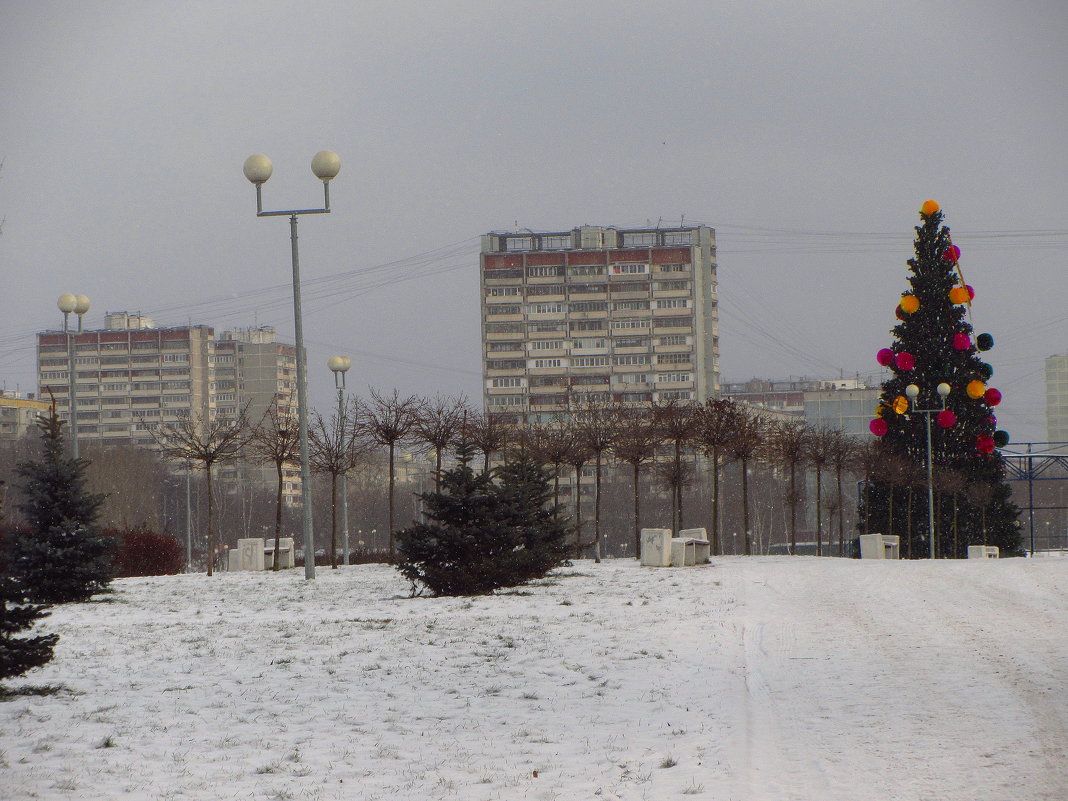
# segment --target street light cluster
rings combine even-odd
[[[931,415],[946,410],[946,399],[951,391],[951,386],[947,383],[943,382],[938,384],[936,390],[941,400],[941,406],[927,409],[919,408],[916,404],[921,390],[917,384],[910,384],[905,388],[905,393],[908,398],[912,412],[923,414],[926,418],[926,440],[928,491],[929,553],[931,559],[936,559],[936,548],[934,504],[933,459],[932,444]]]
[[[297,404],[299,432],[300,468],[302,491],[302,521],[305,557],[305,578],[315,578],[314,538],[312,522],[310,465],[309,460],[307,381],[302,324],[297,225],[298,215],[330,213],[329,183],[340,171],[340,157],[331,151],[320,151],[312,159],[311,168],[314,175],[324,183],[324,204],[322,208],[269,211],[264,211],[262,204],[262,187],[273,173],[273,164],[267,156],[260,154],[250,156],[243,164],[244,176],[256,186],[257,217],[290,216],[292,269],[297,380]],[[346,357],[334,357],[348,362]],[[334,370],[334,359],[330,368]]]
[[[63,329],[66,335],[68,355],[68,371],[71,459],[79,459],[77,405],[76,392],[76,364],[74,335],[69,326],[69,317],[71,313],[77,314],[78,322],[77,332],[82,332],[83,317],[90,307],[90,300],[85,294],[77,294],[65,293],[57,299],[57,306],[63,314]]]

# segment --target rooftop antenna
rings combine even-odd
[[[683,213],[681,217],[680,223],[680,227],[685,227],[685,214]]]

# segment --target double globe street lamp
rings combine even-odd
[[[71,451],[71,459],[79,459],[77,402],[76,393],[76,360],[74,334],[69,327],[69,319],[71,312],[78,316],[77,332],[81,333],[83,325],[83,317],[90,307],[90,301],[87,295],[66,293],[57,298],[57,306],[63,314],[63,330],[66,335],[68,356],[69,412]]]
[[[339,441],[344,442],[346,426],[344,395],[346,387],[345,382],[346,373],[351,367],[351,358],[343,356],[333,356],[328,361],[328,367],[333,372],[338,396],[338,425]],[[340,490],[342,501],[342,528],[343,564],[350,565],[348,515],[347,476],[347,471],[340,474]]]
[[[260,154],[250,156],[243,165],[244,176],[256,186],[257,217],[290,216],[296,362],[296,372],[302,504],[302,520],[306,580],[315,578],[315,551],[312,521],[311,484],[309,459],[307,381],[302,324],[297,227],[299,215],[330,213],[329,182],[340,172],[340,160],[337,154],[330,151],[321,151],[312,158],[311,170],[324,185],[324,204],[322,208],[272,211],[264,211],[262,204],[262,185],[272,176],[273,166],[269,158]]]

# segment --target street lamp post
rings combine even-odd
[[[937,392],[941,399],[941,407],[922,409],[915,405],[921,389],[916,384],[911,384],[906,387],[905,392],[908,397],[912,412],[923,414],[926,419],[926,442],[928,493],[929,545],[929,558],[936,559],[936,543],[934,509],[933,474],[933,460],[931,422],[931,415],[945,410],[947,397],[951,391],[950,385],[944,382],[937,385]]]
[[[338,395],[338,427],[340,436],[344,437],[346,421],[345,416],[344,394],[345,390],[345,376],[351,365],[351,358],[342,356],[333,356],[328,361],[328,367],[335,375],[335,385]],[[347,472],[342,472],[340,478],[340,490],[342,498],[342,524],[343,564],[350,565],[349,544],[348,511],[347,482]]]
[[[243,165],[244,176],[256,186],[257,217],[284,216],[290,217],[297,383],[297,390],[300,456],[300,470],[302,489],[302,516],[305,558],[305,577],[312,580],[315,576],[315,553],[312,520],[308,432],[307,380],[302,325],[297,228],[299,215],[329,213],[329,181],[337,175],[340,169],[340,159],[334,152],[321,151],[314,156],[311,166],[314,175],[324,183],[324,207],[316,209],[264,211],[262,207],[262,185],[271,177],[273,166],[269,158],[263,155],[251,155]]]
[[[90,301],[86,295],[65,293],[58,298],[57,305],[59,309],[63,314],[63,328],[67,340],[68,364],[69,404],[71,455],[71,459],[79,459],[78,434],[78,424],[76,390],[76,370],[75,337],[69,326],[69,316],[71,312],[76,313],[78,320],[77,333],[82,332],[83,317],[90,307]]]

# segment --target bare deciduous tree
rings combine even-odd
[[[617,459],[629,465],[632,473],[633,505],[633,538],[635,549],[635,558],[640,559],[641,542],[640,527],[640,501],[639,482],[641,465],[654,457],[656,448],[660,441],[659,433],[650,410],[643,407],[629,407],[620,409],[617,418],[617,433],[612,449]]]
[[[602,399],[588,395],[572,405],[572,429],[580,446],[585,448],[593,458],[595,470],[594,477],[594,529],[593,542],[595,563],[601,563],[601,494],[603,465],[604,457],[614,443],[616,438],[618,409]]]
[[[672,492],[672,532],[676,535],[682,527],[683,489],[689,478],[689,472],[684,461],[685,450],[692,446],[697,427],[697,405],[672,399],[652,405],[653,416],[663,442],[670,444],[672,451],[671,461],[661,467],[660,475]]]
[[[397,445],[407,439],[416,421],[419,403],[417,397],[410,395],[402,398],[395,389],[390,395],[382,395],[372,388],[371,401],[364,414],[363,425],[370,440],[387,448],[389,457],[388,490],[388,548],[390,561],[395,562],[395,482],[396,478],[395,459]]]
[[[754,410],[739,406],[734,434],[726,445],[726,450],[730,458],[739,464],[741,473],[743,517],[744,541],[744,555],[752,555],[752,540],[750,518],[749,485],[749,464],[763,448],[767,430],[767,424]]]
[[[791,554],[796,554],[796,528],[797,508],[801,498],[797,485],[797,471],[807,460],[810,429],[803,421],[783,421],[775,425],[767,441],[767,451],[769,459],[787,470],[789,475],[789,482],[786,500],[790,511],[789,526],[789,545]]]
[[[465,397],[455,398],[439,395],[433,397],[420,399],[412,430],[413,438],[433,450],[435,457],[435,491],[440,492],[443,453],[455,443],[466,418],[470,413],[469,405]]]
[[[483,473],[488,472],[492,454],[501,452],[511,441],[514,435],[515,426],[503,416],[484,409],[481,413],[468,414],[463,424],[464,438],[475,446],[483,455]]]
[[[711,479],[711,549],[713,554],[721,554],[720,529],[720,463],[737,428],[739,408],[735,401],[728,399],[716,399],[708,398],[697,414],[697,423],[694,435],[694,442],[703,451],[710,461]]]
[[[332,569],[337,569],[338,495],[338,479],[355,468],[371,445],[362,434],[359,404],[355,398],[350,398],[344,414],[334,411],[328,423],[319,412],[315,414],[309,429],[310,450],[309,459],[312,469],[321,474],[329,474],[331,481],[331,532],[330,563]]]
[[[276,404],[271,404],[260,421],[249,432],[248,452],[255,461],[274,466],[276,474],[273,571],[280,570],[280,544],[284,498],[284,471],[286,466],[297,466],[299,462],[299,427],[295,406],[291,403],[281,407]]]
[[[807,461],[815,469],[816,477],[816,556],[822,556],[822,521],[823,501],[822,484],[823,472],[831,463],[836,445],[835,434],[841,433],[824,427],[810,431],[807,443]]]
[[[246,417],[248,406],[246,405],[235,418],[204,419],[196,414],[182,414],[177,421],[159,424],[150,430],[164,458],[198,463],[205,473],[207,484],[208,517],[207,536],[207,574],[211,577],[216,556],[215,533],[215,514],[213,484],[213,470],[216,465],[235,461],[243,454],[249,435],[249,428]]]

